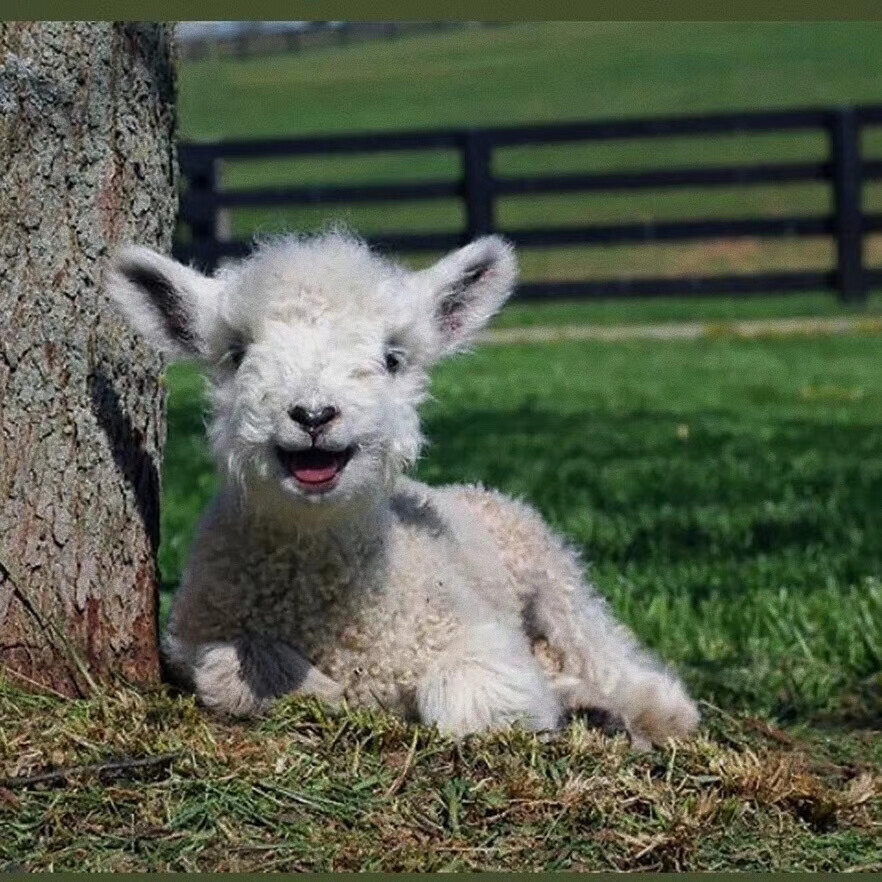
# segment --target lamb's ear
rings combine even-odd
[[[143,247],[129,246],[118,252],[111,264],[106,283],[106,290],[130,324],[156,347],[173,357],[185,359],[198,358],[206,354],[206,344],[217,310],[218,282],[174,260]]]
[[[468,344],[471,339],[494,315],[512,292],[517,276],[517,265],[513,247],[499,236],[487,236],[451,253],[423,272],[430,286],[435,319],[440,336],[441,354],[452,353]]]

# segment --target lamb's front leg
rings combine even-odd
[[[293,693],[316,696],[331,703],[338,703],[343,695],[343,688],[320,671],[291,646],[281,641],[258,635],[239,635],[228,642],[218,642],[186,648],[191,664],[189,678],[200,701],[210,709],[236,716],[249,716],[264,711],[279,697]]]
[[[534,730],[556,729],[561,715],[561,708],[543,671],[530,651],[529,645],[520,632],[503,624],[486,623],[466,627],[463,633],[426,671],[417,686],[417,708],[421,722],[437,725],[440,730],[457,736],[518,725]]]

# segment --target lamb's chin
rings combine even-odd
[[[287,476],[280,479],[279,486],[284,495],[295,502],[310,507],[330,506],[344,501],[348,494],[341,490],[340,478],[319,490],[312,488],[305,487],[293,477]]]

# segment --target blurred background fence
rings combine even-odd
[[[834,262],[824,269],[812,264],[773,271],[648,277],[632,274],[624,262],[614,277],[555,280],[530,279],[518,288],[518,299],[565,299],[679,295],[752,295],[820,290],[835,291],[844,303],[863,303],[870,288],[882,285],[882,268],[865,265],[864,237],[882,231],[882,213],[863,211],[865,184],[882,179],[882,159],[862,157],[863,130],[882,126],[882,105],[559,123],[527,126],[349,134],[328,136],[182,143],[180,153],[183,186],[176,256],[210,269],[222,258],[247,254],[251,239],[234,235],[229,213],[238,209],[283,210],[298,206],[327,206],[330,218],[341,205],[427,202],[454,199],[462,201],[464,223],[459,229],[386,231],[367,237],[380,250],[397,253],[434,253],[456,247],[483,233],[500,232],[523,248],[540,249],[739,239],[820,238],[833,242]],[[829,211],[768,216],[675,217],[606,224],[587,223],[512,225],[499,221],[498,200],[513,196],[694,189],[697,202],[703,189],[820,183],[829,189]],[[498,155],[512,149],[663,139],[700,139],[797,132],[823,138],[824,154],[808,160],[751,160],[748,140],[738,163],[588,172],[571,171],[555,164],[552,152],[541,174],[522,175],[499,173]],[[455,176],[388,179],[367,183],[338,180],[303,183],[291,172],[286,180],[262,186],[225,187],[224,172],[232,165],[267,160],[441,151],[457,155]]]
[[[196,60],[211,56],[233,55],[242,58],[278,53],[285,53],[331,46],[343,46],[370,41],[395,39],[416,34],[436,32],[475,26],[495,26],[499,24],[458,21],[342,21],[199,21],[179,22],[177,29],[178,42],[185,60]]]

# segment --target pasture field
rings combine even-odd
[[[525,124],[563,120],[882,102],[882,77],[878,63],[882,23],[664,23],[547,22],[476,28],[357,46],[243,60],[225,58],[184,63],[180,77],[180,132],[185,139],[248,138],[358,131]],[[691,218],[824,214],[830,210],[830,188],[820,182],[746,187],[677,188],[632,192],[505,197],[498,204],[500,228]],[[521,257],[524,279],[561,279],[742,272],[832,265],[832,243],[820,238],[523,250]],[[828,151],[821,133],[778,133],[511,148],[497,152],[494,171],[499,174],[539,174],[793,160],[819,161]],[[237,187],[280,183],[452,179],[461,173],[456,152],[417,152],[228,163],[220,176],[224,186]],[[320,227],[331,219],[343,219],[362,233],[461,229],[464,211],[458,200],[423,202],[305,207],[289,210],[239,209],[230,214],[231,227],[237,236]],[[882,156],[881,128],[864,133],[865,155]],[[882,182],[867,187],[865,208],[882,208]],[[882,236],[869,240],[867,262],[882,265]],[[802,314],[801,298],[783,299],[779,308],[790,315]],[[749,315],[764,308],[754,298],[730,307]],[[690,304],[691,314],[718,309],[709,299]],[[416,265],[432,255],[412,255]],[[639,314],[646,303],[625,308]]]
[[[257,137],[383,129],[548,122],[568,118],[634,116],[812,104],[882,101],[877,51],[882,29],[879,22],[753,23],[749,22],[566,22],[509,24],[287,55],[182,62],[179,78],[181,135],[186,138]]]

